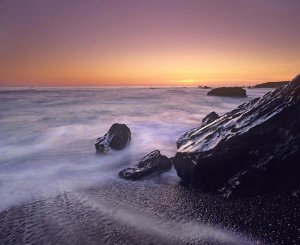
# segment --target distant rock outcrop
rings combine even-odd
[[[281,189],[290,191],[299,190],[300,186],[300,112],[300,75],[287,85],[241,105],[205,127],[193,129],[181,136],[177,141],[178,150],[173,163],[178,174],[184,181],[195,185],[205,190],[221,192],[225,197],[253,194]]]
[[[161,155],[159,150],[155,150],[142,158],[136,167],[127,168],[118,173],[121,178],[135,180],[150,174],[155,171],[162,171],[167,170],[171,168],[172,164],[171,160],[167,157],[163,155]]]
[[[246,90],[240,87],[218,87],[220,88],[215,88],[208,92],[207,95],[212,96],[220,96],[237,97],[247,97]]]
[[[277,82],[267,82],[255,85],[254,88],[277,88],[285,85],[289,83],[289,81],[281,81]]]
[[[111,149],[116,150],[120,150],[126,147],[129,142],[130,142],[131,138],[131,132],[129,128],[124,124],[122,124],[114,123],[109,130],[105,135],[101,137],[96,140],[95,147],[97,151],[103,152],[107,151]]]
[[[198,86],[198,88],[205,89],[211,89],[211,87],[205,86]]]

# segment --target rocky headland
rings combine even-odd
[[[298,76],[288,84],[264,95],[263,97],[254,99],[240,106],[208,124],[191,130],[180,137],[177,141],[178,150],[174,160],[174,165],[178,175],[186,182],[208,191],[220,192],[224,197],[256,194],[274,190],[284,189],[292,192],[298,190],[300,186],[299,174],[300,170],[300,76]]]
[[[277,82],[267,82],[258,84],[253,87],[255,88],[277,88],[288,84],[290,82],[288,81],[279,81]]]

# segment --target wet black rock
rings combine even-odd
[[[232,196],[253,195],[273,191],[286,190],[290,192],[300,187],[300,161],[300,75],[288,84],[264,95],[263,97],[254,99],[241,105],[232,111],[225,114],[217,120],[206,126],[190,130],[177,140],[178,149],[174,161],[174,166],[178,174],[185,182],[193,184],[207,191],[218,191],[227,197]]]
[[[202,124],[201,126],[203,127],[207,125],[220,118],[220,117],[217,113],[213,111],[213,112],[210,113],[202,119]]]
[[[96,140],[95,147],[97,151],[103,152],[107,151],[111,149],[116,150],[120,150],[126,147],[129,142],[130,142],[131,138],[131,132],[129,128],[124,124],[120,124],[116,123],[111,126],[111,127],[107,133],[102,137],[101,137]]]
[[[129,167],[131,168],[127,168],[119,172],[119,177],[126,179],[132,180],[136,180],[145,176],[149,175],[154,171],[150,168],[145,168]]]
[[[174,162],[175,157],[170,157],[169,160],[170,160],[172,165],[173,165],[173,160]]]
[[[215,88],[208,92],[207,95],[212,96],[219,96],[236,97],[247,97],[246,90],[240,87],[221,87],[219,88]]]
[[[171,160],[165,156],[160,154],[160,151],[156,150],[155,150],[142,158],[136,167],[127,168],[118,173],[121,178],[135,180],[150,174],[154,172],[155,171],[163,171],[167,170],[171,168],[172,164]]]

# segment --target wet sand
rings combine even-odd
[[[35,201],[10,208],[0,213],[0,244],[140,244],[268,244],[299,244],[300,240],[299,233],[300,211],[299,200],[290,195],[286,196],[255,197],[243,199],[226,200],[221,197],[209,194],[205,194],[170,179],[166,182],[164,176],[157,176],[152,179],[147,178],[137,182],[118,180],[114,180],[101,186],[75,192],[65,192],[49,198]]]

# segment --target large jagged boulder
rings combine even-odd
[[[124,124],[122,124],[114,123],[109,130],[105,135],[101,137],[96,140],[95,147],[97,151],[102,152],[109,151],[110,149],[115,150],[120,150],[126,147],[129,142],[130,142],[131,138],[131,132],[129,128]]]
[[[225,114],[217,120],[206,126],[190,130],[177,140],[178,149],[174,161],[174,166],[178,175],[186,182],[196,185],[204,190],[213,191],[220,191],[225,197],[243,195],[282,189],[291,191],[300,187],[300,114],[300,75],[288,84],[264,95],[263,97],[254,99],[241,105],[232,111]]]
[[[234,97],[247,97],[246,90],[240,87],[218,87],[220,88],[215,88],[208,92],[207,95],[212,96],[217,96]]]
[[[127,168],[121,171],[119,174],[120,177],[126,179],[135,180],[150,174],[154,172],[155,171],[163,171],[167,170],[171,168],[172,164],[171,160],[167,157],[163,155],[161,155],[159,150],[156,150],[148,154],[141,159],[136,167]]]

